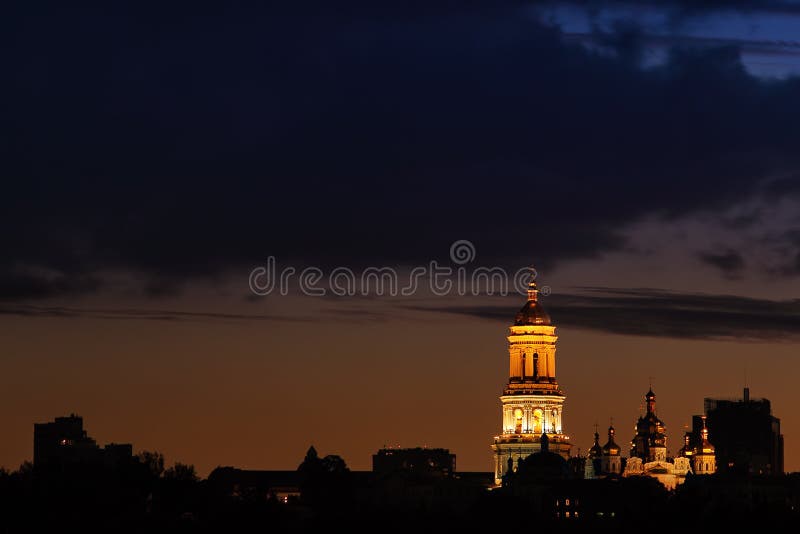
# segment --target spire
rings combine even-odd
[[[648,377],[649,381],[649,390],[645,396],[647,405],[647,409],[648,413],[654,413],[655,401],[655,395],[652,389],[653,376]]]
[[[314,446],[312,444],[307,451],[305,459],[308,460],[315,460],[318,458],[318,454]]]
[[[589,458],[596,458],[602,455],[602,448],[599,443],[599,439],[598,426],[595,422],[594,429],[595,429],[594,436],[594,442],[593,446],[589,450]]]
[[[690,458],[694,453],[694,451],[691,442],[692,434],[687,430],[684,434],[684,444],[679,450],[678,454],[682,457]]]
[[[532,272],[527,291],[528,301],[537,301],[538,297],[538,287],[535,281],[536,273],[535,269],[531,268]]]
[[[697,450],[697,454],[709,455],[713,455],[715,452],[715,448],[708,439],[709,433],[706,424],[706,415],[701,416],[703,424],[701,431],[701,440],[699,446]]]
[[[656,397],[651,387],[645,396],[647,409],[647,414],[655,413],[655,399]]]
[[[615,430],[612,423],[608,428],[608,440],[603,449],[603,455],[611,455],[615,456],[620,454],[620,450],[619,446],[615,442]]]
[[[535,280],[538,273],[532,266],[530,269],[531,273],[527,289],[527,300],[515,319],[515,326],[530,325],[550,325],[551,321],[550,316],[546,313],[541,305],[538,301],[538,295],[539,291],[538,286]]]

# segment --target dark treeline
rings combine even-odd
[[[506,479],[501,487],[490,490],[469,480],[468,473],[443,474],[438,472],[400,471],[389,473],[353,472],[339,456],[318,457],[313,447],[295,472],[286,472],[297,485],[288,498],[264,487],[260,481],[277,472],[250,472],[218,467],[207,479],[198,479],[192,466],[177,463],[166,469],[161,454],[143,453],[115,466],[73,464],[37,469],[26,462],[17,472],[0,472],[0,533],[37,532],[319,532],[329,531],[434,532],[543,529],[564,532],[715,532],[751,528],[783,530],[799,523],[800,475],[757,477],[690,476],[675,492],[669,492],[654,479],[643,477],[584,480],[523,469]]]

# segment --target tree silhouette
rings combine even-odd
[[[316,508],[325,508],[340,507],[352,497],[352,483],[349,469],[343,459],[337,455],[329,455],[320,459],[315,448],[310,446],[304,460],[299,467],[301,498],[306,504]]]
[[[159,478],[164,471],[164,455],[155,451],[143,451],[137,455],[137,457],[140,463],[147,467],[150,474],[155,478]]]
[[[198,479],[194,465],[184,464],[176,461],[173,466],[164,471],[163,475],[163,479],[186,482],[196,482]]]

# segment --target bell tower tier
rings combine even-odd
[[[556,343],[557,337],[549,316],[538,301],[538,288],[532,280],[528,289],[528,300],[517,315],[507,338],[509,350],[509,379],[500,399],[502,406],[502,433],[495,437],[492,445],[495,461],[495,483],[500,484],[503,476],[510,468],[515,469],[519,460],[540,451],[542,435],[546,435],[549,442],[549,450],[569,459],[571,446],[568,436],[563,433],[562,414],[565,397],[556,380]]]

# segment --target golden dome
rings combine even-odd
[[[516,315],[514,324],[515,326],[532,325],[551,325],[551,319],[549,315],[537,300],[528,300]]]
[[[603,452],[603,450],[599,443],[599,434],[595,431],[594,438],[594,442],[593,446],[589,449],[589,457],[594,458],[601,456]]]
[[[525,304],[516,315],[515,319],[514,326],[535,325],[551,325],[551,320],[549,315],[544,309],[538,301],[538,287],[535,281],[531,278],[527,292],[528,298]]]

